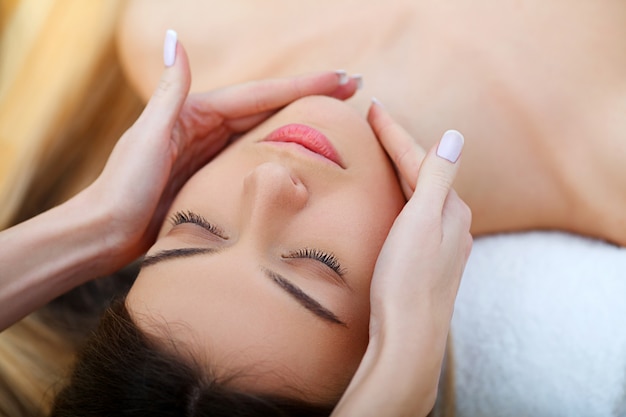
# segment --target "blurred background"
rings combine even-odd
[[[66,199],[91,182],[100,171],[115,141],[139,114],[142,104],[126,83],[117,62],[114,39],[116,21],[124,2],[116,0],[0,0],[0,230],[19,222]]]
[[[119,66],[114,43],[115,25],[124,2],[116,0],[0,0],[0,230],[20,222],[64,201],[92,182],[100,172],[115,142],[140,114],[143,104],[127,84]],[[99,312],[87,310],[86,306],[103,306],[94,302],[93,296],[103,289],[91,287],[69,297],[68,310],[44,310],[33,314],[0,334],[0,416],[23,416],[46,415],[55,388],[73,359],[73,349],[82,337],[75,329],[89,329],[86,325]],[[100,280],[97,285],[111,287],[111,280]]]

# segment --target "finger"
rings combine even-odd
[[[414,195],[412,199],[425,210],[431,210],[431,213],[438,216],[442,215],[444,203],[450,191],[458,170],[459,162],[464,143],[464,138],[462,134],[455,130],[448,130],[443,135],[439,142],[427,155],[421,165]]]
[[[358,80],[348,76],[342,71],[327,71],[310,75],[288,78],[255,81],[224,88],[210,92],[193,96],[193,105],[197,112],[217,113],[226,119],[242,118],[264,112],[276,110],[300,98],[311,95],[334,95],[346,98],[354,94],[358,87]]]
[[[407,200],[411,198],[414,192],[414,186],[411,186],[398,172],[396,168],[396,174],[399,178],[401,189],[404,195]]]
[[[361,74],[356,74],[346,78],[340,78],[339,87],[333,92],[329,94],[329,96],[340,100],[345,100],[353,96],[356,91],[363,88],[363,78]],[[336,73],[340,74],[340,77],[343,77],[344,71],[336,71]]]
[[[453,189],[451,189],[444,203],[442,215],[442,226],[443,234],[448,237],[448,241],[455,242],[455,241],[462,242],[471,238],[470,229],[471,229],[472,215],[471,210],[467,204],[463,201]]]
[[[240,118],[227,119],[224,123],[229,129],[234,132],[243,132],[247,131],[251,128],[259,124],[268,118],[276,112],[274,111],[267,111],[264,112]]]
[[[423,148],[416,143],[409,133],[393,120],[386,110],[382,107],[378,101],[374,99],[371,107],[368,113],[368,121],[375,133],[381,144],[395,165],[401,179],[411,191],[408,195],[405,189],[405,194],[408,198],[415,189],[418,175],[422,161],[426,154]]]
[[[147,124],[151,127],[145,130],[151,132],[171,132],[188,94],[191,82],[190,68],[187,55],[182,45],[178,40],[176,32],[172,30],[167,30],[164,45],[164,62],[165,68],[158,85],[142,114],[138,120],[139,124]]]
[[[335,73],[339,78],[339,87],[332,93],[328,96],[342,100],[349,98],[354,94],[356,88],[357,90],[362,88],[363,80],[361,75],[348,76],[344,71],[335,71]],[[275,113],[277,109],[270,110],[238,118],[232,117],[226,120],[225,123],[233,132],[242,132],[250,129],[250,128],[259,124]]]
[[[471,227],[472,215],[471,209],[469,207],[460,197],[454,189],[451,189],[448,194],[444,203],[443,210],[442,209],[443,216],[444,228],[446,227],[446,223],[449,222],[451,226],[463,232],[469,232]]]
[[[270,110],[238,118],[226,118],[225,123],[233,132],[244,132],[259,124],[268,118],[281,108],[282,106],[271,110]],[[328,96],[341,100],[344,100],[350,97],[354,94],[355,88],[360,89],[362,85],[362,79],[360,75],[356,75],[349,78],[343,85],[341,81],[339,87],[332,93]]]
[[[473,240],[470,230],[472,218],[471,210],[452,188],[444,204],[442,219],[442,230],[443,234],[442,243],[446,248],[446,252],[457,259],[464,261],[458,264],[458,269],[457,274],[460,279],[463,270],[471,252]],[[449,289],[456,292],[458,285]]]

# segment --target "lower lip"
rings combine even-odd
[[[290,124],[272,131],[263,141],[279,143],[292,144],[298,145],[315,154],[321,156],[339,166],[343,167],[341,159],[338,153],[326,136],[319,131],[306,125],[298,124]]]

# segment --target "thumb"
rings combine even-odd
[[[449,193],[457,173],[459,165],[458,163],[464,143],[464,138],[462,134],[455,130],[448,130],[443,135],[436,148],[432,149],[424,160],[421,165],[413,199],[423,207],[428,207],[432,209],[434,214],[441,215],[445,201]]]
[[[158,85],[137,123],[150,125],[150,131],[171,131],[176,121],[189,92],[191,81],[190,69],[187,55],[182,45],[177,38],[177,33],[172,30],[167,30],[164,42],[164,62],[165,68]]]

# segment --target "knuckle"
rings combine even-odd
[[[443,170],[435,169],[430,172],[428,176],[429,176],[429,182],[432,184],[430,185],[438,190],[447,192],[451,190],[452,181],[448,173]]]
[[[380,117],[373,120],[372,127],[376,136],[378,140],[383,146],[383,147],[388,154],[393,157],[390,147],[389,138],[394,136],[393,135],[392,123],[388,121],[384,120],[380,120]]]
[[[274,106],[271,97],[276,95],[276,89],[271,85],[261,85],[254,93],[251,98],[250,96],[253,112],[254,113],[260,113],[272,109]]]
[[[306,85],[306,80],[300,78],[296,78],[291,81],[291,83],[290,87],[296,97],[303,97],[307,94],[308,89],[309,90]]]
[[[155,94],[156,97],[161,97],[165,96],[167,92],[171,89],[172,82],[171,81],[167,79],[161,78],[156,89]]]
[[[405,165],[403,164],[410,163],[411,150],[409,147],[405,146],[406,147],[400,147],[392,156],[392,158],[397,166],[401,167]]]

